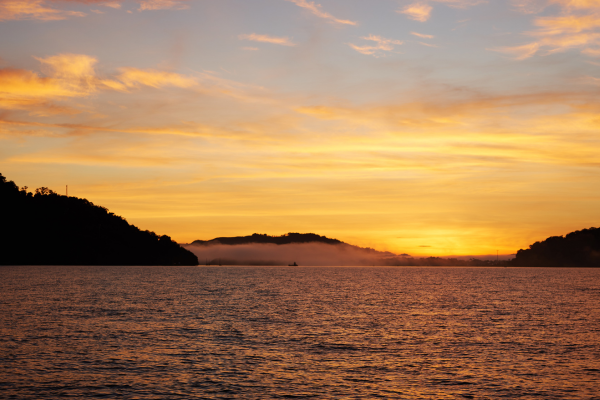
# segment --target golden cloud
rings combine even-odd
[[[305,0],[287,0],[293,3],[300,7],[307,9],[313,14],[320,18],[325,19],[333,23],[351,25],[357,25],[357,23],[353,21],[339,19],[333,16],[332,15],[321,10],[321,5]]]
[[[45,0],[4,0],[0,2],[0,21],[5,20],[22,20],[27,19],[48,21],[57,20],[62,20],[71,17],[81,17],[86,15],[85,13],[73,11],[67,11],[46,7],[44,6]]]
[[[421,22],[427,21],[430,17],[432,9],[430,5],[423,3],[414,3],[409,5],[408,5],[401,10],[398,10],[398,12],[406,15],[411,19]]]
[[[427,39],[431,39],[435,37],[432,35],[423,34],[415,32],[411,32],[412,35],[422,38]]]
[[[296,44],[292,42],[288,37],[277,37],[261,34],[257,34],[253,33],[251,34],[242,34],[237,37],[241,40],[246,40],[260,42],[269,43],[287,46],[296,46]]]
[[[102,80],[101,83],[115,90],[125,91],[130,88],[136,88],[142,86],[147,86],[157,88],[167,86],[174,86],[182,88],[189,88],[199,85],[196,79],[175,73],[150,69],[124,68],[119,68],[120,73],[117,77],[118,81],[112,80]]]
[[[71,109],[55,106],[50,101],[76,97],[84,97],[95,91],[95,79],[93,66],[96,62],[95,58],[83,55],[62,54],[44,59],[38,58],[46,73],[47,77],[41,77],[34,72],[16,69],[6,69],[0,70],[0,107],[10,109],[28,109],[32,112],[44,113],[48,112],[53,113]]]
[[[0,108],[27,110],[32,113],[43,114],[75,112],[73,108],[55,105],[54,101],[64,101],[70,98],[79,98],[88,96],[100,90],[110,89],[125,92],[145,86],[156,88],[167,87],[191,88],[199,85],[197,78],[170,72],[151,69],[125,68],[120,68],[118,73],[114,78],[102,79],[97,76],[94,69],[97,59],[88,55],[66,54],[61,54],[45,58],[36,58],[41,64],[41,68],[45,76],[41,76],[34,72],[12,68],[0,69]],[[227,90],[235,92],[235,86],[231,83],[223,82],[214,77],[206,76],[205,81],[215,86],[219,86],[220,93]]]
[[[547,5],[556,4],[560,6],[562,15],[558,16],[535,17],[533,24],[538,29],[524,34],[538,38],[533,42],[520,46],[495,48],[491,50],[513,55],[517,59],[524,59],[532,56],[542,49],[546,50],[545,54],[565,51],[569,49],[580,49],[583,54],[595,56],[600,45],[600,0],[550,0],[541,2],[529,1],[516,3],[516,6],[525,12],[534,13],[542,11]]]
[[[377,35],[370,35],[366,37],[362,37],[361,39],[375,42],[376,44],[371,46],[367,45],[363,46],[358,46],[351,43],[348,45],[360,53],[367,55],[374,55],[381,51],[390,52],[394,50],[394,45],[401,45],[404,43],[401,41],[392,39],[388,39]]]

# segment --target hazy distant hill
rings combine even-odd
[[[377,251],[373,249],[354,246],[341,241],[312,233],[290,233],[280,236],[273,236],[256,233],[250,236],[234,237],[221,237],[210,240],[197,240],[185,247],[196,254],[202,263],[211,264],[244,265],[287,265],[296,262],[301,265],[381,265],[388,259],[396,257],[393,253]]]
[[[550,237],[541,242],[537,242],[529,246],[529,249],[518,251],[511,265],[520,266],[543,267],[600,267],[600,228],[593,228],[571,232],[564,237],[560,236]]]
[[[158,236],[153,232],[141,230],[101,206],[97,206],[85,199],[59,195],[46,188],[37,189],[35,195],[26,191],[27,188],[19,189],[17,185],[0,174],[0,209],[3,213],[0,228],[0,265],[198,265],[198,259],[194,254],[181,247],[168,236]]]
[[[211,264],[244,265],[288,265],[296,262],[302,266],[320,265],[343,266],[367,266],[371,265],[386,266],[482,266],[505,265],[505,261],[498,262],[489,260],[445,258],[436,257],[414,258],[407,254],[398,254],[355,246],[341,241],[312,233],[289,233],[281,236],[271,236],[264,234],[254,234],[249,236],[235,237],[221,237],[210,240],[197,240],[185,247],[196,254],[202,263]]]

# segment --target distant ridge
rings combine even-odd
[[[224,264],[229,265],[275,265],[288,266],[293,262],[297,261],[299,265],[369,265],[390,266],[491,266],[506,265],[507,261],[483,260],[472,258],[468,260],[434,257],[414,258],[407,254],[399,254],[356,246],[334,239],[312,233],[289,233],[279,236],[274,236],[256,233],[248,236],[228,237],[219,237],[209,240],[197,240],[184,246],[195,254],[208,265]]]
[[[536,267],[600,267],[600,228],[596,228],[592,228],[571,232],[564,236],[556,236],[550,237],[540,242],[536,242],[528,247],[530,249],[522,249],[518,251],[515,258],[511,261],[511,265],[517,266]]]
[[[60,195],[45,187],[39,188],[33,193],[27,191],[27,186],[20,189],[13,181],[9,181],[0,173],[0,209],[3,213],[0,229],[0,265],[198,265],[197,257],[165,235],[161,236],[149,231],[142,231],[122,218],[110,212],[105,208],[94,204],[85,199]]]
[[[220,237],[210,240],[205,241],[201,240],[197,240],[191,243],[193,245],[213,245],[217,244],[230,245],[255,244],[274,244],[281,245],[297,243],[323,243],[333,245],[341,245],[345,243],[336,239],[332,239],[312,233],[289,233],[279,236],[273,236],[255,233],[249,236],[231,237]]]

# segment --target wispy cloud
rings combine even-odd
[[[423,34],[415,32],[411,32],[412,35],[422,38],[427,39],[431,39],[435,37],[432,35]]]
[[[518,60],[522,60],[530,57],[534,55],[538,51],[539,47],[539,43],[531,43],[526,45],[516,46],[511,46],[492,48],[488,50],[490,50],[503,53],[508,55]]]
[[[198,85],[198,81],[194,78],[175,73],[150,69],[126,68],[119,68],[120,74],[115,78],[118,80],[102,80],[101,83],[115,90],[126,91],[131,88],[138,88],[142,86],[147,86],[157,88],[168,86],[174,86],[182,88],[190,88]]]
[[[4,0],[0,2],[0,21],[5,20],[22,20],[26,19],[47,21],[62,20],[72,17],[81,17],[86,15],[84,12],[69,11],[46,7],[44,0]]]
[[[241,40],[247,40],[252,41],[269,43],[287,46],[295,46],[296,44],[291,41],[288,37],[277,37],[268,35],[252,33],[253,34],[242,34],[237,37]]]
[[[370,41],[375,42],[375,45],[368,45],[360,46],[350,43],[349,42],[349,46],[360,53],[367,55],[376,55],[380,52],[389,52],[393,51],[395,45],[401,45],[404,43],[399,40],[389,39],[376,35],[372,34],[366,37],[362,37],[361,39]]]
[[[534,41],[524,45],[493,48],[491,50],[513,55],[518,60],[529,58],[545,49],[544,55],[565,51],[571,49],[579,49],[584,54],[593,56],[600,55],[600,6],[600,2],[596,0],[548,0],[539,2],[530,1],[525,3],[526,7],[521,7],[520,10],[527,13],[535,13],[540,12],[549,5],[556,4],[561,7],[561,15],[538,17],[534,19],[533,24],[538,29],[525,32],[526,36],[535,37]]]
[[[298,6],[304,8],[308,10],[313,14],[320,18],[326,19],[330,22],[338,24],[357,25],[357,22],[352,21],[348,20],[339,19],[326,12],[322,11],[322,6],[313,2],[305,0],[287,0],[292,2]]]
[[[175,9],[180,10],[189,8],[189,6],[183,2],[178,0],[142,0],[138,2],[140,3],[139,11],[148,10],[154,10]]]
[[[0,21],[5,20],[35,20],[48,21],[63,20],[72,17],[82,17],[88,15],[80,11],[73,11],[60,9],[52,6],[53,3],[78,3],[88,5],[99,5],[117,9],[121,9],[123,1],[87,0],[0,0]],[[151,10],[162,10],[171,9],[180,10],[189,8],[186,0],[136,0],[139,4],[138,11]],[[96,9],[92,9],[91,12],[102,13]]]
[[[433,2],[442,3],[455,8],[465,8],[488,2],[484,0],[421,0],[408,5],[396,12],[407,15],[408,18],[421,22],[425,22],[430,18],[433,8],[429,3]]]
[[[414,3],[404,7],[404,8],[396,12],[407,15],[411,19],[421,22],[427,21],[430,17],[431,12],[433,8],[429,5],[424,3]]]
[[[117,9],[121,9],[122,5],[120,2],[116,1],[111,1],[113,2],[105,2],[101,3],[101,5],[112,8]]]

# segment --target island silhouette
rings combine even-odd
[[[150,231],[143,231],[103,207],[96,205],[85,199],[60,195],[45,187],[37,188],[34,193],[28,192],[26,187],[20,188],[0,174],[0,208],[3,212],[1,230],[0,265],[198,265],[197,257],[165,235],[160,236]]]
[[[540,242],[536,242],[528,247],[530,249],[522,249],[517,252],[515,258],[511,261],[511,265],[517,266],[540,267],[600,267],[600,228],[592,228],[571,232],[564,236],[556,236],[550,237]]]

